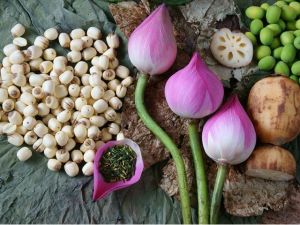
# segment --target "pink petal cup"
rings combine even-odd
[[[144,168],[143,160],[139,146],[136,143],[129,139],[123,139],[125,140],[116,141],[112,141],[108,142],[99,148],[96,154],[94,162],[94,183],[93,200],[95,201],[99,199],[103,198],[112,192],[116,190],[122,189],[127,187],[139,181]],[[126,145],[132,148],[134,152],[135,152],[137,157],[136,161],[135,172],[134,174],[129,180],[125,181],[121,181],[109,183],[105,181],[99,170],[100,162],[100,160],[103,154],[110,148],[115,146],[117,145]]]

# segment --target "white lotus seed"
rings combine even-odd
[[[73,150],[71,153],[71,157],[72,161],[78,164],[80,164],[83,160],[83,153],[79,150]]]
[[[84,154],[84,161],[87,162],[93,162],[95,157],[95,153],[94,150],[87,150]]]
[[[18,150],[17,154],[17,158],[21,161],[26,161],[32,157],[32,151],[27,147],[22,147],[22,148]]]
[[[37,36],[34,42],[34,45],[39,47],[44,50],[45,49],[49,46],[49,40],[46,38],[42,36]]]
[[[60,170],[62,166],[62,163],[56,159],[49,159],[47,165],[48,169],[52,171],[56,172]]]
[[[51,28],[47,29],[44,33],[44,36],[49,40],[53,40],[57,39],[58,35],[58,32],[56,28]]]
[[[11,33],[13,37],[18,37],[22,36],[25,32],[25,28],[22,24],[18,23],[19,24],[14,25],[11,30]]]
[[[64,169],[67,175],[71,177],[76,177],[74,176],[78,175],[79,171],[79,167],[78,166],[75,162],[69,162],[71,161],[67,162],[64,166]]]
[[[69,35],[66,33],[60,33],[58,39],[59,39],[59,43],[62,47],[67,48],[71,47],[70,46],[70,40],[71,42]]]

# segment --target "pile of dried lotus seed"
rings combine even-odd
[[[34,151],[42,153],[49,159],[47,166],[51,171],[58,171],[63,167],[68,176],[72,177],[78,175],[81,168],[83,174],[88,176],[93,174],[93,163],[96,149],[113,138],[120,139],[125,138],[120,130],[122,101],[126,94],[127,88],[133,81],[128,68],[119,64],[116,50],[120,44],[118,36],[112,32],[106,38],[106,42],[102,40],[101,30],[95,27],[90,27],[86,32],[80,28],[72,30],[70,34],[58,32],[56,28],[50,28],[45,31],[43,36],[37,36],[32,46],[27,47],[27,40],[21,36],[25,33],[24,25],[16,24],[11,30],[13,43],[6,45],[3,49],[5,56],[2,61],[1,72],[0,102],[2,106],[0,113],[0,133],[7,135],[8,142],[16,146],[20,146],[24,144],[30,145]],[[66,56],[58,56],[55,49],[49,47],[49,43],[56,40],[64,48],[71,49]],[[17,156],[20,161],[28,160],[32,155],[31,147],[23,147],[17,152]]]

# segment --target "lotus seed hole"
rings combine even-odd
[[[222,45],[223,46],[218,46],[218,50],[222,51],[226,49],[226,47]]]
[[[230,52],[228,54],[228,60],[232,60],[233,56],[233,54],[234,53]]]
[[[247,45],[245,43],[241,43],[239,46],[241,47],[245,47]]]
[[[245,55],[242,51],[238,50],[237,49],[238,54],[242,57],[243,57],[244,59]]]
[[[224,42],[226,41],[224,37],[222,36],[221,35],[220,39],[223,43]]]

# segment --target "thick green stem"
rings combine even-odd
[[[165,146],[169,151],[174,161],[176,166],[179,189],[181,204],[183,220],[183,224],[191,224],[191,214],[190,201],[188,189],[186,172],[184,162],[181,153],[174,142],[169,136],[152,118],[147,111],[144,104],[144,94],[147,83],[149,76],[142,74],[139,78],[137,84],[135,92],[135,101],[136,107],[138,114],[146,126]]]
[[[189,130],[189,136],[192,153],[195,170],[196,178],[197,189],[198,207],[198,223],[201,224],[208,224],[209,222],[209,204],[208,189],[206,176],[204,162],[202,155],[201,145],[199,139],[199,135],[198,131],[197,126],[194,122],[190,122],[188,130]]]
[[[224,182],[227,175],[227,165],[223,164],[219,164],[218,166],[218,170],[215,182],[212,198],[211,205],[210,224],[216,224],[218,223],[219,213],[222,198]]]

